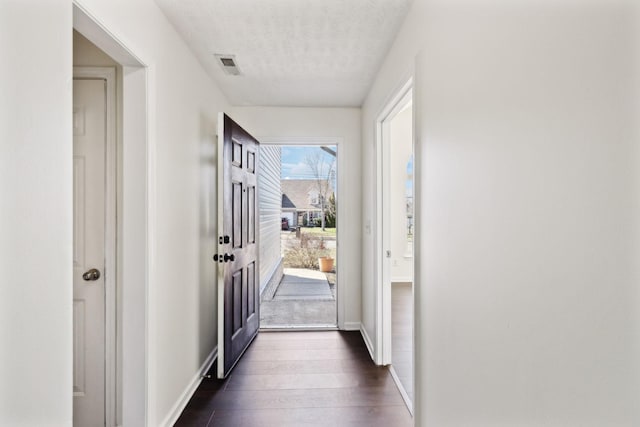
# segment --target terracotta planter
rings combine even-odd
[[[333,268],[334,259],[330,257],[322,257],[318,258],[319,268],[321,272],[331,272]]]

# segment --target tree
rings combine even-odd
[[[335,194],[333,191],[330,196],[329,196],[325,219],[325,225],[330,228],[336,228],[336,205]]]
[[[331,183],[335,170],[335,157],[331,157],[330,160],[320,150],[312,152],[314,154],[309,154],[305,157],[304,161],[311,172],[315,182],[315,188],[318,193],[318,202],[321,212],[321,225],[323,232],[325,229],[325,207],[327,204],[328,197],[332,192],[332,187]]]

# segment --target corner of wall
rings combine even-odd
[[[217,358],[218,348],[216,346],[207,357],[199,369],[194,375],[176,402],[162,422],[159,425],[163,427],[170,427],[174,425],[180,416],[200,384],[203,380],[212,378],[208,374],[213,364]]]

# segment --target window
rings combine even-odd
[[[309,195],[309,203],[312,205],[319,205],[321,201],[319,194],[317,191],[313,191],[308,193]]]

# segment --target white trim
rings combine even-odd
[[[262,136],[256,138],[264,145],[297,145],[301,146],[324,145],[334,145],[337,147],[336,152],[336,162],[337,178],[335,191],[337,195],[336,242],[336,247],[337,255],[336,264],[344,267],[341,268],[349,268],[348,266],[354,264],[349,262],[347,254],[340,250],[340,241],[341,231],[340,218],[346,218],[346,212],[344,212],[344,203],[340,203],[341,193],[341,189],[346,188],[344,181],[347,175],[346,170],[342,170],[347,167],[346,163],[341,159],[345,155],[341,155],[344,141],[342,137],[270,137]],[[346,330],[347,326],[346,317],[346,287],[341,282],[340,278],[344,277],[339,267],[336,271],[336,311],[337,316],[336,323],[339,330]]]
[[[413,283],[413,277],[407,276],[394,276],[396,277],[391,277],[391,285],[393,285],[397,283]]]
[[[391,363],[391,300],[390,273],[391,269],[389,259],[385,256],[386,246],[389,239],[389,226],[384,224],[389,221],[383,196],[389,192],[387,165],[384,160],[389,158],[388,153],[389,123],[399,112],[403,110],[412,98],[413,88],[413,77],[409,77],[393,94],[378,114],[375,124],[376,179],[375,210],[375,233],[374,237],[375,263],[374,277],[375,289],[375,313],[376,335],[375,360],[377,364],[386,365]]]
[[[222,254],[224,251],[223,245],[219,243],[219,239],[216,237],[223,235],[224,225],[224,190],[223,186],[224,178],[224,169],[223,165],[224,157],[224,112],[219,112],[217,119],[217,157],[218,161],[217,174],[217,226],[215,236],[218,243],[216,253]],[[224,333],[224,296],[224,268],[220,263],[216,263],[216,284],[218,293],[217,298],[217,313],[218,321],[217,345],[218,353],[217,376],[220,380],[224,378],[224,366],[225,362],[224,357],[225,352]]]
[[[73,79],[104,80],[106,85],[105,94],[105,113],[106,117],[105,132],[105,236],[105,263],[104,267],[105,289],[104,311],[105,315],[105,344],[104,351],[105,373],[105,392],[104,396],[105,422],[106,427],[116,425],[117,380],[118,368],[116,363],[118,343],[119,338],[116,331],[118,305],[116,300],[117,290],[117,180],[118,169],[117,164],[116,79],[116,72],[115,67],[73,67]]]
[[[124,426],[134,425],[147,426],[150,411],[149,392],[150,369],[149,364],[150,353],[149,332],[150,315],[149,310],[150,267],[149,214],[150,206],[148,196],[149,182],[149,138],[150,118],[148,112],[149,104],[149,69],[140,67],[123,67],[123,77],[122,108],[123,112],[121,154],[122,188],[119,256],[123,263],[121,270],[122,320],[120,330],[122,334],[122,397],[120,401],[122,409],[122,422]]]
[[[273,137],[262,136],[256,137],[260,142],[261,144],[268,145],[338,145],[343,142],[343,138],[339,137]]]
[[[389,371],[408,409],[412,416],[414,415],[413,407],[413,403],[397,374],[393,365],[390,365]]]
[[[343,327],[342,330],[349,331],[357,331],[361,330],[362,326],[361,322],[345,322]]]
[[[147,231],[147,256],[146,260],[147,284],[158,284],[156,276],[158,270],[156,266],[158,246],[156,240],[158,235],[157,206],[158,183],[157,174],[157,134],[158,130],[157,121],[157,89],[156,75],[158,68],[153,64],[146,69],[147,75],[146,118],[148,124],[147,133],[147,164],[146,185],[147,204],[146,209]],[[158,352],[148,350],[157,348],[156,341],[159,334],[156,310],[158,309],[156,287],[147,285],[146,290],[147,304],[147,362],[147,374],[146,391],[148,412],[147,417],[147,422],[149,426],[157,425],[157,412],[153,409],[157,408],[158,382],[157,366]]]
[[[96,46],[106,53],[118,63],[123,66],[132,66],[136,67],[145,66],[145,62],[131,52],[121,40],[103,25],[77,0],[73,0],[73,27]]]
[[[174,425],[180,416],[205,376],[210,369],[217,357],[217,347],[215,347],[207,357],[176,402],[160,425],[169,427]]]
[[[375,361],[375,356],[374,347],[370,337],[367,332],[363,325],[361,325],[360,330],[364,342],[370,355],[371,359]]]

